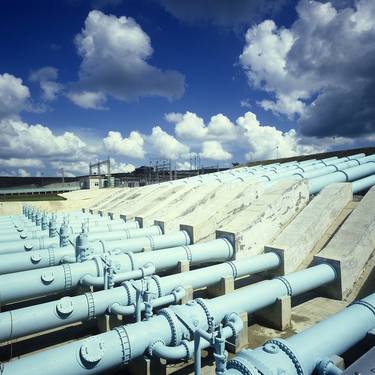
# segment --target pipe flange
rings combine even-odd
[[[24,245],[24,249],[27,251],[31,251],[33,249],[33,245],[32,242],[26,242]]]
[[[287,294],[288,296],[292,296],[293,294],[293,290],[291,285],[287,279],[283,276],[280,276],[275,278],[276,280],[280,280],[285,286],[287,290]]]
[[[156,346],[154,345],[160,344],[165,345],[165,342],[164,341],[160,339],[155,339],[157,340],[152,341],[147,348],[147,353],[151,358],[153,355],[153,348]]]
[[[120,285],[124,288],[126,295],[127,299],[127,303],[128,305],[132,303],[132,294],[129,286],[130,286],[129,282],[124,282]]]
[[[95,307],[95,303],[93,295],[91,292],[88,292],[84,294],[86,298],[87,302],[88,310],[88,319],[90,320],[95,318],[96,314]]]
[[[131,349],[128,335],[126,330],[124,326],[119,326],[112,329],[118,333],[121,344],[122,350],[122,358],[121,365],[125,365],[130,362],[131,356]]]
[[[281,351],[282,351],[289,357],[293,364],[296,370],[296,374],[300,375],[304,375],[304,372],[299,360],[298,359],[291,349],[287,346],[287,344],[280,340],[272,339],[274,340],[269,340],[263,345],[272,344],[278,346]]]
[[[232,274],[234,279],[237,278],[238,274],[238,272],[237,268],[234,263],[235,262],[229,261],[227,262],[226,262],[230,267],[232,270]]]
[[[185,251],[186,253],[187,259],[191,264],[192,260],[192,253],[189,246],[182,246],[182,247]]]
[[[56,265],[55,256],[54,248],[53,247],[49,247],[48,250],[49,266],[52,267],[50,266],[54,266]]]
[[[358,304],[356,305],[361,305],[367,308],[375,315],[375,306],[374,306],[370,303],[364,300],[360,300],[356,301],[350,304],[349,306],[355,305]]]
[[[240,361],[235,358],[227,362],[227,369],[232,369],[236,370],[242,374],[240,375],[262,375],[255,367],[250,364],[246,365]]]
[[[153,274],[152,276],[151,274],[151,279],[154,280],[155,284],[156,284],[158,293],[158,297],[161,297],[162,295],[162,290],[160,282],[160,277],[157,275]]]
[[[63,269],[64,273],[64,277],[65,283],[64,288],[67,289],[71,289],[72,287],[72,278],[71,269],[69,264],[62,264]]]
[[[193,352],[190,351],[189,341],[185,340],[182,340],[181,343],[181,345],[183,345],[186,351],[186,353],[185,357],[182,358],[182,360],[186,361],[190,360],[193,356]]]
[[[182,334],[180,329],[179,328],[179,321],[175,314],[171,309],[167,308],[166,308],[159,311],[158,315],[160,315],[164,316],[167,320],[170,326],[171,332],[171,336],[172,336],[170,345],[175,346],[179,344],[182,338]]]
[[[329,366],[334,364],[332,360],[328,358],[324,358],[324,359],[320,361],[316,368],[318,374],[321,375],[327,375],[329,372]]]
[[[215,322],[213,317],[210,313],[209,309],[205,302],[202,298],[199,298],[195,299],[196,303],[202,308],[206,316],[208,327],[207,333],[213,333]]]

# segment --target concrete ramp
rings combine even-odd
[[[282,181],[265,190],[263,194],[246,209],[235,215],[228,221],[222,221],[219,225],[218,236],[222,235],[230,237],[235,237],[236,255],[237,259],[244,258],[258,254],[263,251],[265,244],[270,243],[280,232],[306,205],[309,199],[309,195],[307,183],[303,180],[299,181]]]
[[[375,248],[375,188],[373,186],[361,201],[325,248],[314,258],[314,263],[329,263],[336,269],[337,273],[336,281],[324,289],[331,297],[339,299],[344,299],[351,293],[358,278],[359,278],[366,263],[369,259]]]
[[[334,223],[348,203],[352,201],[352,192],[350,183],[335,183],[323,189],[297,216],[276,238],[271,245],[265,247],[265,252],[270,251],[276,251],[283,258],[283,274],[285,274],[296,271],[299,267],[311,253],[328,228]]]
[[[219,221],[223,221],[230,220],[233,216],[245,209],[257,199],[258,199],[264,190],[265,186],[263,183],[242,182],[220,185],[217,189],[207,196],[202,199],[191,212],[188,211],[183,215],[167,223],[170,228],[178,228],[179,224],[181,229],[187,230],[190,234],[194,242],[213,239],[215,236],[215,232],[219,225]]]

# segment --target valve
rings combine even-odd
[[[66,221],[64,218],[64,221],[60,228],[60,247],[64,247],[68,245],[69,243],[69,229]]]

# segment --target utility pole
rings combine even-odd
[[[65,179],[64,172],[64,168],[61,168],[60,171],[62,175],[62,182],[64,185]]]

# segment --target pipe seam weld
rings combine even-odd
[[[238,274],[238,271],[236,265],[233,263],[235,262],[229,261],[227,262],[226,262],[230,267],[232,270],[232,272],[233,278],[237,278]]]
[[[264,345],[271,344],[275,345],[283,352],[287,355],[292,362],[296,370],[296,374],[299,375],[304,375],[304,372],[301,363],[293,352],[285,343],[280,340],[274,339],[272,339],[267,341]]]
[[[276,280],[280,280],[285,286],[287,290],[287,294],[288,296],[292,296],[293,294],[293,290],[291,285],[287,279],[283,276],[280,276],[275,278]]]
[[[192,254],[190,249],[189,246],[182,246],[182,247],[185,251],[186,253],[187,259],[191,264],[192,260]]]
[[[155,248],[155,244],[154,239],[152,235],[148,235],[145,237],[149,240],[150,244],[150,248],[153,249]]]
[[[375,315],[375,306],[373,306],[370,302],[363,300],[359,300],[350,304],[348,307],[354,305],[359,305],[363,306],[367,308]]]
[[[124,253],[129,257],[129,258],[131,265],[131,269],[134,270],[135,270],[135,265],[133,253],[134,252],[128,251]]]
[[[126,330],[124,326],[119,326],[114,328],[114,329],[118,334],[121,343],[122,351],[122,358],[121,365],[125,365],[130,362],[131,356],[131,349],[128,335]]]

